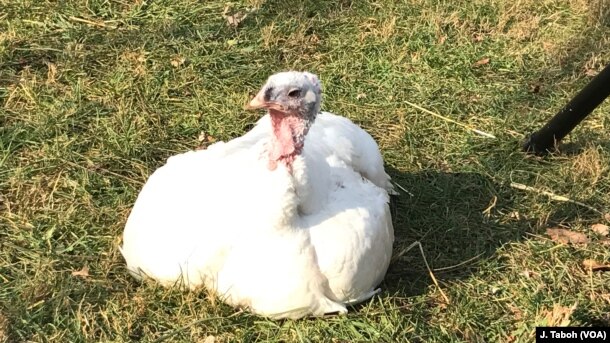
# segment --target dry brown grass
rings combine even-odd
[[[588,184],[593,188],[603,176],[605,176],[608,170],[609,162],[599,147],[590,146],[585,149],[573,159],[572,163],[569,169],[571,171],[572,181],[575,182],[584,182]]]
[[[142,49],[135,50],[131,50],[125,51],[121,56],[121,58],[128,66],[127,70],[131,70],[134,76],[143,76],[147,74],[146,60],[146,52]]]

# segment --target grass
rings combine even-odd
[[[556,201],[544,195],[510,188],[511,181],[569,197],[606,213],[610,210],[610,153],[608,103],[602,105],[566,139],[564,153],[543,158],[528,156],[518,150],[524,135],[538,128],[610,60],[610,24],[608,2],[603,0],[337,1],[310,0],[302,3],[266,0],[224,2],[188,0],[112,0],[62,1],[0,0],[0,342],[212,342],[246,341],[531,342],[535,325],[610,325],[610,272],[588,272],[580,265],[585,258],[610,263],[610,249],[590,229],[590,224],[609,223],[609,218],[576,204]],[[172,154],[200,146],[199,135],[205,133],[204,143],[235,138],[250,129],[259,114],[247,113],[241,108],[269,74],[286,69],[310,70],[321,75],[325,93],[323,108],[349,117],[377,138],[393,179],[412,194],[401,194],[395,221],[396,252],[419,239],[448,302],[433,284],[416,248],[396,260],[389,270],[381,295],[344,316],[276,322],[233,310],[207,295],[138,284],[128,276],[118,249],[123,226],[139,190],[148,175]],[[549,239],[544,229],[558,225],[589,235],[591,242],[585,245],[558,244]],[[407,101],[497,136],[496,140],[482,137],[410,106]],[[226,15],[250,13],[238,26],[229,25]],[[88,276],[71,275],[87,266]]]

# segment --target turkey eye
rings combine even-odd
[[[288,96],[294,98],[299,97],[301,93],[301,90],[299,89],[293,89],[289,91]]]

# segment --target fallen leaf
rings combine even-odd
[[[593,231],[602,236],[607,236],[609,233],[610,232],[609,227],[608,225],[600,224],[595,224],[591,226],[592,231]]]
[[[568,244],[585,244],[589,242],[588,238],[585,234],[565,229],[559,228],[550,228],[545,231],[550,237],[554,241],[559,243]]]
[[[359,93],[358,95],[357,93],[356,99],[359,99],[357,100],[361,99],[366,98],[366,94],[364,93]]]
[[[85,278],[89,276],[89,267],[87,266],[83,266],[80,270],[76,271],[72,271],[71,275],[74,276],[79,276]]]
[[[186,60],[186,59],[180,56],[174,56],[176,57],[172,58],[170,62],[172,66],[177,67],[178,67],[184,64]]]
[[[244,14],[243,12],[237,12],[233,14],[229,15],[228,16],[229,10],[229,6],[226,6],[223,12],[223,16],[229,25],[229,26],[236,27],[244,20],[245,20],[248,15],[248,13]]]
[[[473,41],[478,42],[479,42],[483,41],[484,37],[482,34],[476,33],[472,36]]]
[[[515,320],[520,321],[523,317],[523,312],[517,307],[513,305],[509,304],[508,303],[508,307],[509,309],[512,313]]]
[[[446,42],[447,36],[445,35],[441,35],[443,36],[440,36],[438,40],[438,44],[440,45],[444,44],[445,40]]]
[[[598,73],[598,71],[594,69],[588,68],[587,68],[585,72],[586,75],[592,77],[596,76]]]
[[[558,304],[554,304],[553,309],[549,311],[549,310],[546,311],[545,320],[544,326],[568,326],[571,322],[570,318],[577,306],[577,302],[571,307],[566,307]]]
[[[596,261],[592,259],[585,259],[582,263],[583,267],[588,270],[591,271],[609,271],[610,269],[610,264],[603,264]]]
[[[216,341],[215,336],[209,335],[211,336],[207,336],[204,340],[203,343],[215,343]]]
[[[446,310],[447,306],[446,303],[438,303],[437,308],[442,311]]]
[[[50,84],[54,84],[56,80],[57,68],[55,64],[50,62],[46,62],[47,68],[48,68],[47,77],[47,83]]]
[[[610,213],[606,213],[605,215],[604,213],[604,218],[605,220],[610,222]]]
[[[196,148],[196,150],[202,150],[206,149],[209,145],[217,141],[216,140],[216,139],[203,131],[201,131],[197,139],[200,143],[199,147]]]
[[[473,67],[476,67],[488,64],[490,62],[490,58],[484,58],[480,60],[479,60],[473,64]]]
[[[541,86],[540,84],[536,83],[534,84],[530,84],[530,92],[536,94],[540,92]]]

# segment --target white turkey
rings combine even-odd
[[[186,152],[169,158],[166,164],[152,174],[139,194],[125,227],[121,250],[131,274],[138,278],[152,278],[167,286],[179,284],[191,288],[206,287],[230,305],[248,308],[258,314],[274,318],[295,318],[347,312],[346,306],[366,300],[376,293],[389,265],[394,237],[388,202],[392,188],[377,145],[370,135],[346,118],[320,111],[321,87],[318,78],[312,73],[291,71],[273,74],[248,106],[252,109],[267,109],[268,113],[245,135],[227,142],[219,142],[204,150]]]

